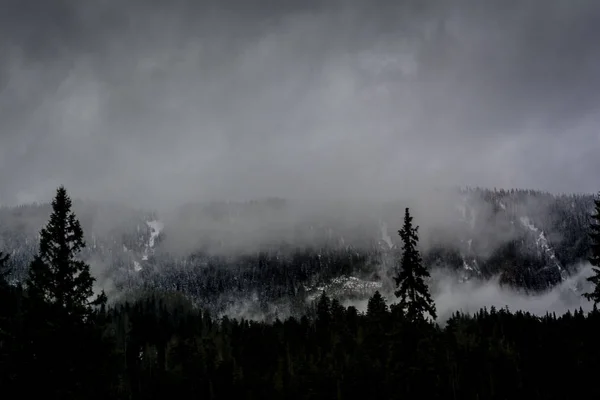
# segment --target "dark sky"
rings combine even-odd
[[[11,203],[49,200],[56,186],[64,183],[74,196],[117,200],[157,207],[198,200],[255,198],[264,196],[388,199],[419,188],[450,185],[528,187],[559,192],[594,192],[600,190],[600,0],[495,0],[330,1],[222,0],[216,1],[100,0],[0,0],[0,202]]]

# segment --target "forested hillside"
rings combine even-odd
[[[419,250],[419,231],[407,207],[399,233],[398,268],[392,275],[397,301],[389,307],[378,289],[370,296],[365,314],[322,291],[314,301],[306,303],[302,317],[275,318],[271,323],[216,316],[189,296],[189,289],[176,286],[159,288],[146,285],[147,291],[135,291],[135,297],[108,305],[104,291],[94,296],[90,267],[78,257],[86,247],[83,231],[64,188],[59,188],[48,221],[39,233],[39,245],[22,283],[14,280],[10,270],[12,256],[0,253],[0,391],[4,399],[33,397],[42,391],[47,398],[74,399],[160,399],[174,397],[212,399],[320,399],[409,398],[498,399],[517,398],[568,399],[578,396],[599,396],[600,392],[594,385],[579,384],[571,385],[562,382],[587,382],[600,371],[596,361],[600,354],[596,338],[600,317],[596,307],[587,315],[581,310],[560,316],[548,313],[542,317],[507,309],[485,308],[473,315],[456,313],[442,324],[436,324],[436,305],[429,292],[430,268],[424,263]],[[590,262],[597,267],[600,263],[600,205],[598,199],[590,228]],[[596,288],[586,296],[596,304],[599,300],[599,269],[589,280]],[[227,288],[213,288],[215,297]],[[357,266],[365,261],[356,258]]]
[[[197,303],[215,312],[233,315],[299,315],[307,299],[314,299],[322,288],[327,288],[340,299],[367,299],[376,289],[391,293],[391,278],[397,266],[399,238],[396,232],[401,224],[403,205],[412,205],[422,233],[420,247],[426,264],[433,268],[445,268],[455,272],[458,280],[499,276],[502,283],[534,292],[546,290],[572,274],[587,254],[589,239],[586,232],[593,203],[592,195],[556,195],[528,190],[489,190],[479,188],[436,192],[438,198],[425,202],[408,201],[357,207],[313,206],[302,208],[302,204],[280,199],[269,199],[244,203],[189,204],[179,208],[165,219],[156,213],[110,204],[76,201],[73,206],[80,218],[89,244],[81,256],[90,263],[99,285],[113,295],[134,293],[140,290],[178,290],[190,296]],[[50,206],[42,204],[0,209],[0,249],[10,254],[14,279],[22,279],[37,248],[37,233],[49,215]]]

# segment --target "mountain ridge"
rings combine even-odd
[[[364,297],[374,290],[391,290],[391,278],[397,269],[400,250],[396,232],[404,205],[413,207],[417,224],[421,224],[421,249],[425,263],[433,269],[445,268],[453,272],[459,281],[499,277],[501,283],[531,292],[540,292],[556,286],[577,271],[576,266],[586,258],[588,245],[587,228],[594,197],[590,195],[557,195],[529,190],[493,190],[466,188],[451,193],[437,192],[440,198],[423,200],[421,206],[415,201],[391,203],[370,209],[350,209],[328,208],[294,209],[294,203],[283,199],[270,198],[262,201],[213,203],[189,205],[164,221],[156,212],[83,201],[74,201],[74,209],[82,222],[88,246],[82,257],[89,262],[100,284],[109,285],[114,293],[125,293],[148,288],[182,291],[204,306],[223,312],[239,301],[255,302],[263,310],[283,301],[288,309],[299,308],[320,288],[340,287],[339,297],[350,298]],[[0,251],[11,253],[15,279],[23,279],[28,262],[36,251],[36,234],[46,221],[50,206],[41,204],[0,209]]]

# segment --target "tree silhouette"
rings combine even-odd
[[[3,252],[0,252],[0,288],[8,283],[6,278],[10,272],[10,270],[8,266],[7,266],[9,258],[8,254],[4,254]]]
[[[590,236],[592,241],[591,248],[591,254],[589,258],[589,262],[593,267],[594,275],[586,280],[594,284],[594,288],[592,292],[583,294],[587,299],[593,301],[595,305],[600,302],[600,197],[594,201],[595,205],[595,212],[592,216],[593,220],[590,225]]]
[[[35,257],[30,267],[27,282],[28,291],[31,297],[63,310],[68,315],[80,320],[85,320],[92,314],[94,307],[106,303],[106,297],[103,292],[93,301],[89,301],[93,294],[93,285],[94,279],[91,275],[89,265],[75,257],[85,246],[82,228],[74,213],[71,209],[72,203],[64,187],[60,186],[52,203],[53,211],[47,224],[40,232],[39,254]]]
[[[398,232],[403,242],[403,253],[401,261],[401,269],[395,280],[398,290],[395,291],[395,295],[400,298],[399,306],[409,320],[423,319],[426,312],[434,319],[437,319],[436,309],[424,279],[430,277],[429,271],[424,267],[420,253],[417,249],[418,241],[418,227],[412,227],[412,218],[408,208],[406,208],[403,228]]]
[[[367,315],[371,318],[376,319],[381,318],[386,315],[388,311],[388,307],[385,300],[382,296],[379,291],[376,291],[372,297],[368,299],[367,311]]]
[[[328,328],[331,320],[331,299],[327,295],[325,291],[323,291],[317,302],[316,310],[317,324],[324,328]]]
[[[47,383],[45,391],[49,397],[66,399],[97,398],[105,396],[111,385],[99,385],[98,376],[103,375],[110,377],[111,348],[109,341],[103,341],[103,310],[107,299],[103,292],[92,301],[94,279],[91,275],[89,265],[76,257],[85,246],[82,228],[71,208],[72,203],[65,189],[60,186],[52,203],[52,212],[48,223],[40,232],[39,252],[31,264],[26,282],[27,302],[23,335],[23,357],[26,361],[29,375],[43,377]]]

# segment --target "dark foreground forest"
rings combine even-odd
[[[8,256],[0,254],[0,394],[3,399],[38,397],[56,399],[136,399],[188,398],[209,399],[399,399],[422,398],[469,399],[569,399],[578,397],[599,398],[600,388],[593,383],[600,370],[600,313],[596,308],[590,313],[579,312],[541,317],[505,309],[486,308],[474,315],[456,314],[443,325],[436,324],[436,309],[427,285],[429,274],[418,251],[418,231],[407,208],[399,234],[403,243],[396,282],[397,303],[389,308],[378,291],[370,298],[367,312],[363,314],[322,293],[307,316],[269,323],[217,318],[200,309],[181,293],[162,291],[140,293],[131,302],[108,305],[104,292],[95,296],[89,266],[76,257],[85,245],[81,225],[71,210],[71,200],[61,186],[52,204],[53,213],[40,235],[39,250],[24,282],[8,282]],[[590,261],[594,267],[600,266],[600,227],[592,223]],[[590,279],[596,289],[586,296],[596,304],[600,299],[599,270]],[[600,222],[600,201],[596,201],[595,221]]]

